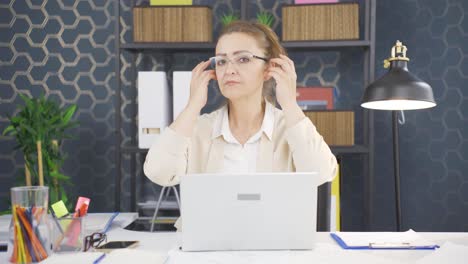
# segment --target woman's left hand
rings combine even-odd
[[[280,55],[280,58],[274,58],[269,61],[276,65],[270,65],[267,71],[267,76],[274,78],[276,82],[276,98],[282,109],[284,113],[287,127],[292,127],[305,117],[304,113],[298,105],[296,99],[296,84],[297,76],[295,70],[294,62],[285,55]],[[273,67],[278,66],[280,67]]]
[[[280,58],[274,58],[270,59],[270,62],[275,64],[269,67],[267,71],[267,76],[274,78],[276,82],[276,97],[278,102],[283,110],[286,108],[293,107],[297,106],[296,97],[296,85],[297,77],[295,69],[294,63],[291,59],[284,55],[280,55]]]

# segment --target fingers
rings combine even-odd
[[[203,72],[200,78],[201,78],[202,83],[207,84],[211,79],[216,80],[216,75],[214,71],[215,70],[208,70]]]
[[[290,65],[288,61],[282,58],[271,58],[270,61],[280,66],[282,70],[286,71],[287,72],[293,71],[293,70]]]
[[[283,70],[279,68],[275,67],[270,68],[268,71],[271,73],[275,73],[279,75],[277,76],[286,77],[287,75],[287,73]]]
[[[293,70],[295,73],[295,66],[293,61],[288,57],[282,54],[280,54],[280,57],[284,59],[288,62],[290,66]]]
[[[284,78],[284,76],[282,70],[275,68],[273,68],[268,71],[267,76],[269,76],[273,78],[274,78],[277,83],[283,78]]]
[[[192,71],[192,75],[193,74],[199,73],[205,70],[210,64],[210,60],[206,60],[208,61],[203,61],[198,64]]]

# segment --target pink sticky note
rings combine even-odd
[[[90,198],[83,197],[79,196],[78,200],[75,207],[75,217],[82,216],[83,216],[87,213],[90,202]]]

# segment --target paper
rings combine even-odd
[[[52,209],[57,217],[60,218],[68,214],[70,214],[69,213],[63,201],[61,200],[51,205]]]
[[[450,242],[446,242],[441,247],[430,254],[418,260],[415,264],[438,264],[442,263],[459,264],[457,263],[463,264],[467,263],[468,255],[468,246],[464,246],[455,244]]]
[[[98,257],[102,255],[102,253],[100,252],[74,252],[72,253],[68,253],[54,254],[49,257],[40,263],[43,264],[64,264],[85,263],[93,263]]]
[[[101,264],[116,264],[123,263],[121,264],[136,263],[160,264],[162,264],[166,261],[167,255],[163,255],[155,252],[135,249],[117,249],[119,250],[114,250],[110,253],[106,255],[100,263]]]
[[[405,232],[370,232],[366,233],[340,232],[335,233],[345,242],[347,246],[351,247],[356,246],[370,246],[370,244],[376,247],[380,246],[385,247],[392,247],[400,245],[408,245],[417,247],[420,246],[430,246],[436,244],[424,239],[418,234],[412,230],[409,230]]]

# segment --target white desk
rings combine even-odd
[[[111,225],[110,232],[121,230],[125,230],[123,228],[132,222],[138,217],[138,213],[120,213],[114,220]],[[0,217],[0,242],[9,242],[9,231],[8,230],[11,218],[11,215],[4,215]],[[0,252],[0,264],[9,263],[8,259],[11,255],[12,250],[13,246],[9,243],[8,248],[8,252]],[[89,215],[98,216],[108,216],[102,219],[109,219],[112,215],[112,213],[94,213]],[[86,228],[86,221],[85,226]]]
[[[436,251],[403,250],[364,250],[360,251],[346,250],[341,249],[331,238],[328,233],[322,232],[318,234],[318,240],[316,249],[309,251],[265,251],[261,252],[255,251],[233,252],[202,252],[194,253],[177,251],[177,249],[180,244],[180,233],[169,232],[155,233],[130,231],[121,228],[129,223],[136,216],[131,214],[127,215],[122,214],[117,219],[108,234],[108,241],[117,240],[140,240],[139,246],[136,249],[160,254],[165,256],[170,255],[166,263],[189,263],[191,264],[230,263],[242,264],[247,263],[344,263],[348,264],[353,263],[414,263],[426,256],[437,257]],[[425,238],[441,245],[447,242],[451,242],[459,245],[468,246],[468,233],[419,233]],[[451,261],[446,263],[467,263],[468,255],[468,251],[463,257],[455,258],[461,262]],[[6,263],[11,253],[0,253],[0,263]],[[147,263],[152,263],[150,259]]]

